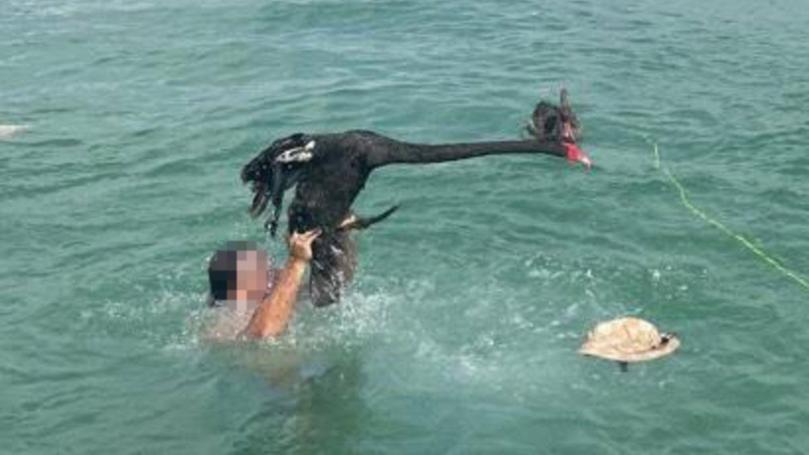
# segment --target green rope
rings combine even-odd
[[[728,236],[736,240],[757,256],[780,272],[793,280],[808,291],[809,289],[809,281],[798,274],[784,266],[777,260],[769,255],[760,248],[751,243],[748,239],[741,235],[735,233],[719,221],[710,217],[704,212],[691,203],[683,186],[675,176],[668,169],[661,166],[661,159],[656,142],[653,146],[655,161],[655,169],[660,170],[677,189],[682,203],[690,212],[721,231]]]

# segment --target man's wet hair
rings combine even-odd
[[[231,241],[226,244],[224,249],[217,250],[210,258],[208,268],[209,283],[210,289],[209,306],[216,306],[218,302],[228,300],[228,290],[236,289],[237,285],[237,263],[241,253],[249,251],[259,251],[257,244],[252,241]]]

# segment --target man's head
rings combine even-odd
[[[210,259],[208,270],[210,290],[210,305],[214,306],[218,301],[260,301],[268,288],[268,272],[269,266],[267,252],[258,248],[254,242],[246,241],[228,242],[224,249],[217,250]]]

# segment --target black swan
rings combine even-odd
[[[356,247],[348,232],[349,228],[364,228],[384,219],[395,211],[396,206],[379,215],[367,218],[354,216],[353,221],[347,225],[339,226],[352,215],[351,206],[373,170],[390,164],[420,164],[444,162],[494,154],[517,154],[536,153],[552,155],[590,166],[590,159],[576,144],[580,137],[580,125],[570,106],[566,91],[562,89],[559,106],[544,102],[537,104],[527,129],[534,138],[522,140],[443,144],[416,144],[399,141],[370,131],[358,130],[329,134],[296,134],[276,140],[242,168],[241,175],[243,182],[252,184],[253,197],[250,212],[254,217],[264,212],[270,201],[274,207],[273,215],[266,223],[274,236],[277,228],[284,192],[297,184],[294,197],[288,209],[288,232],[302,232],[318,227],[324,232],[313,245],[313,256],[310,280],[310,292],[315,306],[325,306],[339,301],[341,288],[351,280],[356,266]]]

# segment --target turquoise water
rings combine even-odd
[[[555,2],[156,0],[7,0],[0,15],[0,124],[28,126],[28,130],[0,143],[1,251],[0,262],[0,452],[17,454],[484,453],[799,453],[809,450],[808,292],[723,233],[692,216],[653,161],[651,143],[658,142],[664,161],[688,189],[694,203],[799,273],[809,274],[809,159],[806,148],[809,135],[809,8],[804,1]],[[199,341],[198,327],[203,315],[206,258],[226,239],[261,239],[277,257],[284,253],[246,213],[250,197],[237,178],[240,167],[272,139],[298,131],[325,132],[363,127],[404,140],[432,142],[514,138],[539,97],[553,99],[560,85],[568,87],[586,132],[585,146],[598,166],[590,173],[543,156],[494,157],[425,167],[390,167],[374,174],[355,207],[368,214],[401,202],[402,208],[393,218],[361,235],[361,271],[344,304],[320,311],[303,304],[289,336],[271,346],[216,348]],[[580,358],[575,352],[585,332],[594,322],[626,314],[642,316],[680,334],[684,344],[674,357],[620,371],[611,363]]]

